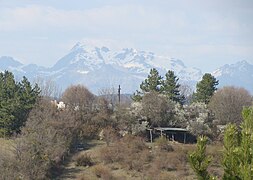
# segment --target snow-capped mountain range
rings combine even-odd
[[[246,89],[251,92],[252,95],[253,93],[253,65],[248,63],[247,61],[243,60],[244,61],[240,61],[234,64],[230,64],[230,65],[227,64],[219,68],[212,73],[212,75],[218,79],[220,84],[219,87],[225,86],[229,86],[234,85],[232,86],[242,87]]]
[[[34,64],[25,65],[10,57],[2,56],[0,59],[0,71],[8,70],[14,73],[18,77],[26,76],[32,81],[38,77],[46,79],[54,80],[63,90],[70,85],[77,84],[82,84],[89,88],[95,95],[100,89],[113,87],[115,88],[121,85],[122,89],[122,93],[132,93],[139,88],[140,83],[146,78],[151,68],[156,68],[162,76],[169,70],[173,70],[180,80],[180,84],[187,84],[194,87],[203,75],[202,71],[200,69],[191,67],[186,67],[181,60],[169,57],[159,56],[151,52],[139,51],[132,48],[125,48],[119,51],[112,50],[107,47],[97,47],[83,43],[77,43],[70,51],[69,53],[56,62],[55,66],[48,68],[38,66]],[[229,65],[225,65],[212,73],[220,82],[220,86],[227,85],[241,86],[253,92],[253,81],[251,81],[253,74],[253,65],[248,64],[246,61],[242,61],[235,64]]]

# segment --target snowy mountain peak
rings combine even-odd
[[[76,51],[82,50],[83,51],[90,51],[95,49],[95,47],[91,45],[79,42],[75,44],[71,50],[71,52]]]
[[[247,61],[243,60],[244,61],[240,61],[233,64],[227,64],[219,68],[211,74],[219,80],[220,87],[229,85],[231,86],[232,85],[245,88],[252,92],[253,92],[253,84],[252,80],[253,76],[253,65],[248,63]]]
[[[179,59],[171,58],[171,64],[173,65],[177,65],[177,64],[185,68],[186,68],[185,64],[180,60]]]
[[[92,70],[96,69],[105,63],[105,59],[108,59],[106,54],[109,54],[110,50],[109,48],[102,46],[101,48],[99,47],[93,46],[92,44],[77,42],[73,47],[68,54],[59,60],[52,68],[52,69],[56,71],[60,69],[63,69],[71,67],[72,71],[76,70],[79,72],[84,72],[82,71],[89,72],[87,71]]]
[[[13,59],[12,57],[7,56],[3,56],[1,57],[0,58],[0,69],[7,69],[9,67],[15,67],[15,68],[24,65],[18,61]]]
[[[111,50],[108,47],[102,46],[101,47],[93,44],[92,43],[82,42],[77,42],[72,48],[70,51],[70,52],[77,51],[89,52],[96,51],[100,51],[107,52]]]
[[[137,54],[138,52],[136,49],[132,48],[123,48],[122,51],[128,54]]]
[[[245,60],[241,60],[243,61],[240,61],[236,63],[235,62],[235,66],[240,67],[244,67],[251,66],[251,64],[250,64]]]
[[[253,65],[249,64],[247,61],[243,60],[244,61],[239,61],[233,64],[227,64],[219,68],[212,73],[213,76],[217,77],[225,75],[230,76],[234,76],[232,75],[248,72],[252,72],[253,68]]]

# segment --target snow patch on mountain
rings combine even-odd
[[[84,71],[78,70],[77,72],[81,74],[88,74],[90,72],[88,71]]]

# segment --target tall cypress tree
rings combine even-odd
[[[180,89],[179,91],[180,84],[178,82],[179,78],[174,74],[174,71],[169,70],[165,75],[165,80],[163,80],[162,85],[162,93],[166,95],[169,99],[175,102],[177,102],[181,104],[183,104],[185,98],[183,97],[185,96],[180,95]]]
[[[215,91],[217,90],[216,86],[218,85],[218,81],[215,77],[208,73],[206,73],[202,78],[202,80],[201,81],[197,83],[196,88],[196,93],[194,93],[193,97],[195,102],[202,102],[206,104],[208,104]]]

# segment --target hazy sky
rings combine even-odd
[[[246,60],[253,64],[253,0],[0,0],[0,56],[8,55],[13,57],[24,63],[35,63],[46,66],[51,66],[59,59],[66,54],[76,42],[81,41],[91,42],[99,45],[103,44],[114,48],[131,47],[141,50],[151,51],[163,55],[180,59],[188,66],[192,66],[200,68],[205,71],[211,71],[220,66],[226,63],[230,64],[242,60]]]

